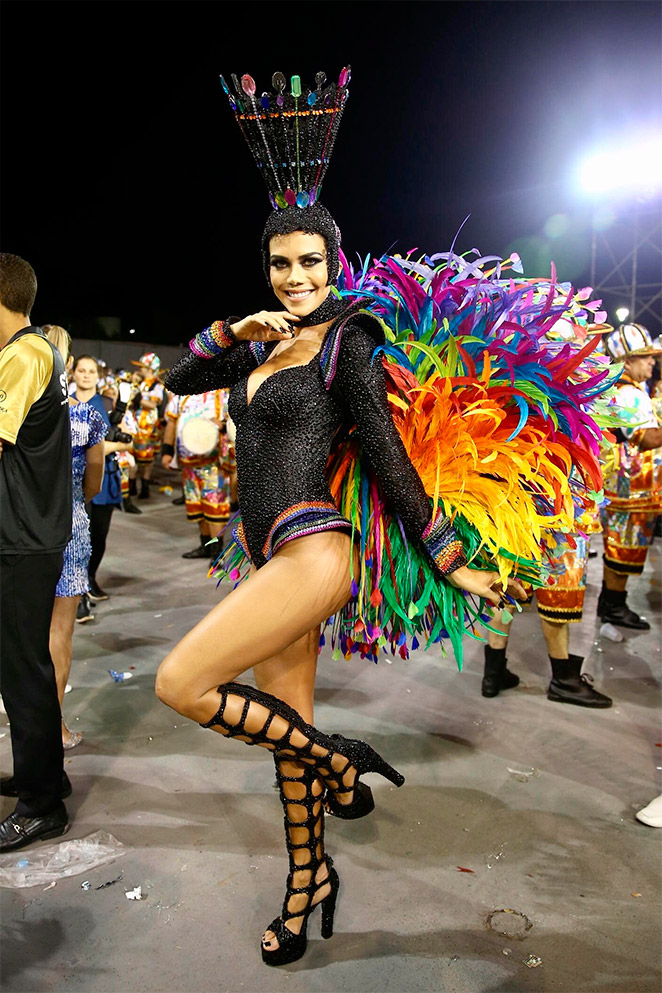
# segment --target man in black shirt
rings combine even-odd
[[[31,266],[16,255],[0,254],[0,654],[0,688],[11,729],[14,775],[0,782],[1,795],[19,797],[14,812],[0,824],[0,851],[13,851],[37,840],[59,836],[68,829],[68,816],[61,798],[72,790],[63,768],[61,717],[48,639],[55,590],[62,568],[64,550],[71,535],[72,511],[71,482],[71,442],[66,374],[61,356],[39,328],[30,325],[29,317],[36,292],[36,278]]]

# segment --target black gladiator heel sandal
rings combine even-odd
[[[319,904],[321,911],[321,934],[326,940],[333,935],[333,922],[339,886],[339,879],[331,858],[324,853],[323,806],[324,785],[311,767],[298,765],[291,761],[276,759],[276,774],[285,815],[284,819],[286,843],[290,864],[286,894],[280,917],[271,922],[267,930],[273,932],[279,946],[270,951],[271,940],[262,939],[261,952],[263,961],[270,966],[286,965],[300,959],[306,951],[308,918]],[[299,895],[306,895],[306,905],[300,910],[290,909],[292,898]],[[319,868],[325,864],[328,868],[328,877],[320,882],[315,880]],[[302,919],[299,934],[287,927],[287,921]],[[302,820],[291,820],[296,807],[301,807],[307,816]],[[308,878],[304,885],[294,886],[295,874],[305,874]],[[330,892],[314,904],[315,894],[326,887]],[[299,775],[287,775],[284,770],[289,767],[298,771]]]
[[[341,745],[340,752],[349,759],[344,769],[336,774],[342,782],[345,772],[353,766],[357,770],[354,784],[330,792],[325,801],[325,808],[328,814],[344,819],[356,819],[368,815],[374,808],[375,804],[371,788],[358,780],[358,776],[370,772],[376,773],[399,787],[404,783],[404,777],[391,766],[367,744],[359,740],[347,739],[340,735],[330,735],[333,741]],[[347,793],[353,793],[353,799],[348,803],[343,803],[336,798]]]
[[[325,735],[304,721],[299,714],[281,700],[244,684],[228,683],[217,687],[221,698],[221,705],[216,715],[201,727],[218,727],[229,737],[235,737],[251,745],[259,745],[275,752],[279,758],[291,757],[298,762],[314,766],[327,788],[326,808],[328,812],[344,819],[354,819],[367,815],[375,806],[370,788],[359,782],[359,776],[368,773],[377,773],[399,787],[405,782],[404,777],[365,742],[336,735]],[[337,755],[346,760],[342,770],[333,769],[332,761]],[[343,803],[336,798],[353,793],[351,802]],[[349,773],[352,782],[344,782]]]

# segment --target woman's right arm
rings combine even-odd
[[[179,395],[195,394],[233,386],[264,361],[266,357],[265,347],[267,343],[285,339],[293,335],[288,321],[297,320],[286,312],[274,313],[264,311],[243,319],[231,318],[225,321],[216,321],[190,341],[188,350],[170,371],[165,381],[166,388]]]

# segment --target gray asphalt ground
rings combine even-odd
[[[661,990],[659,873],[662,832],[637,823],[633,814],[659,792],[662,757],[660,717],[661,622],[660,541],[655,544],[644,576],[631,584],[630,603],[653,623],[650,634],[628,634],[621,645],[599,639],[594,615],[602,564],[591,560],[585,623],[572,629],[572,648],[588,660],[585,668],[616,703],[608,711],[592,711],[546,701],[549,667],[535,607],[516,619],[509,657],[523,684],[491,701],[480,697],[482,646],[470,643],[463,674],[436,650],[417,654],[407,663],[334,662],[326,648],[320,661],[317,724],[323,729],[366,738],[408,777],[401,791],[375,778],[376,813],[356,823],[327,819],[327,842],[341,877],[335,936],[322,942],[317,914],[311,919],[308,953],[287,969],[269,969],[260,962],[259,935],[281,907],[285,875],[281,813],[270,759],[262,750],[226,741],[167,710],[152,694],[156,667],[173,644],[231,587],[205,579],[206,563],[179,558],[197,540],[181,509],[157,492],[139,517],[116,514],[99,580],[112,597],[95,608],[96,621],[75,628],[73,672],[64,710],[71,728],[84,732],[84,742],[65,759],[75,792],[67,804],[73,824],[64,841],[107,830],[127,848],[115,862],[58,882],[53,888],[2,889],[2,985],[10,993],[155,993],[159,991],[233,993],[515,993],[645,993]],[[4,774],[12,768],[7,728],[2,726],[1,757]],[[496,915],[510,935],[489,928],[488,916],[499,909],[516,913]],[[116,685],[109,669],[132,671],[132,680]],[[145,900],[129,901],[124,892],[140,884]],[[122,880],[107,889],[94,888],[122,872]],[[11,811],[14,801],[2,800],[2,817]],[[531,955],[543,960],[535,969],[525,964]],[[39,844],[20,854],[36,858]]]

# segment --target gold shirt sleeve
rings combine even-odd
[[[0,438],[12,444],[16,443],[17,436],[32,404],[42,396],[51,378],[53,369],[53,354],[47,341],[34,334],[29,334],[6,346],[0,352]]]

